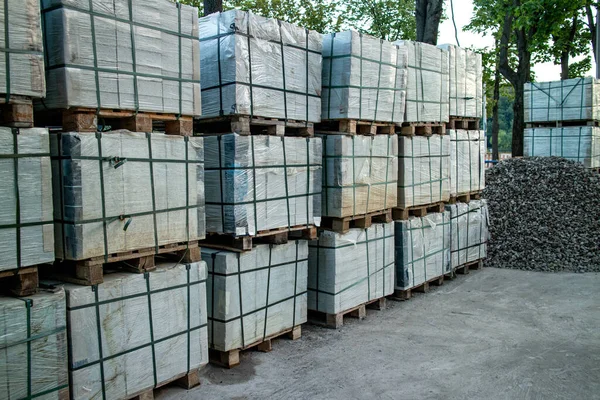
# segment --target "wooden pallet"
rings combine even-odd
[[[299,225],[288,228],[278,228],[270,230],[260,231],[255,235],[251,236],[236,236],[233,234],[222,234],[208,233],[206,239],[200,242],[200,246],[211,248],[239,252],[251,250],[254,244],[281,244],[286,243],[290,240],[297,239],[313,240],[317,238],[317,228],[313,226]]]
[[[105,270],[116,269],[137,273],[143,273],[151,271],[155,269],[155,265],[156,257],[166,257],[177,262],[183,263],[187,263],[200,261],[201,257],[200,249],[197,241],[193,241],[188,243],[176,243],[167,245],[159,246],[158,250],[154,247],[124,252],[110,254],[107,258],[103,256],[94,257],[86,260],[56,262],[53,270],[49,271],[50,277],[59,279],[63,281],[77,284],[90,286],[102,283]]]
[[[285,335],[292,340],[298,340],[301,336],[301,325],[297,325],[292,328],[284,330],[248,345],[242,348],[225,351],[221,351],[214,349],[209,349],[209,361],[213,364],[227,368],[232,368],[240,364],[240,351],[247,350],[256,347],[257,350],[263,352],[268,352],[272,351],[272,340]]]
[[[374,223],[387,223],[392,222],[392,209],[384,210],[360,215],[344,217],[331,217],[323,216],[321,220],[321,228],[332,231],[342,233],[347,233],[352,228],[358,228],[365,229],[370,227]]]
[[[176,385],[185,389],[188,390],[200,385],[199,369],[195,369],[184,374],[181,374],[164,382],[160,383],[155,387],[144,390],[132,396],[128,397],[128,399],[135,400],[154,400],[154,391],[157,389],[167,385]]]
[[[457,194],[456,196],[451,196],[449,202],[451,204],[456,204],[457,202],[468,203],[472,200],[480,200],[482,195],[482,191],[480,190],[478,191],[474,191],[461,194]]]
[[[131,110],[101,109],[100,110],[89,108],[75,107],[64,110],[57,110],[43,111],[36,114],[36,124],[42,126],[62,126],[62,130],[66,132],[72,131],[81,132],[97,132],[100,124],[102,131],[124,129],[135,132],[153,132],[155,126],[159,126],[167,134],[189,136],[193,135],[193,116],[181,116],[171,113],[136,112]]]
[[[389,122],[379,122],[350,119],[340,119],[338,120],[327,120],[323,121],[317,125],[316,129],[318,134],[344,134],[352,136],[359,134],[366,135],[387,134],[391,135],[395,134],[396,124]]]
[[[30,128],[34,126],[34,119],[32,98],[24,96],[11,95],[8,102],[7,102],[5,97],[0,97],[0,125],[3,126],[18,128]]]
[[[414,206],[406,208],[401,208],[399,207],[392,209],[393,220],[408,220],[410,216],[423,217],[430,213],[439,213],[444,212],[445,208],[445,202],[437,202],[432,204],[424,205]]]
[[[386,310],[386,298],[382,297],[362,304],[339,313],[333,314],[311,310],[308,311],[308,321],[312,324],[338,330],[343,325],[344,317],[358,318],[360,321],[366,317],[366,308],[372,308],[378,310]]]
[[[455,130],[455,129],[470,130],[480,130],[480,119],[476,118],[456,117],[450,116],[450,119],[448,123],[446,123],[446,129],[450,129]]]
[[[259,117],[252,117],[245,115],[231,115],[219,117],[202,119],[196,119],[194,126],[194,132],[197,134],[226,134],[235,132],[241,135],[261,134],[265,135],[310,137],[314,136],[314,124],[311,122],[292,120],[272,119]]]
[[[596,127],[600,127],[600,121],[588,120],[571,120],[567,121],[550,121],[532,122],[526,123],[526,128],[549,128],[572,127],[589,126]]]
[[[32,295],[36,293],[39,283],[38,266],[33,266],[23,267],[10,270],[5,270],[0,272],[0,287],[2,291],[19,297]]]
[[[479,270],[483,268],[483,260],[475,260],[477,261],[470,262],[460,266],[456,267],[453,272],[457,274],[465,275],[470,273],[468,272],[475,270]]]
[[[392,300],[401,301],[408,300],[412,297],[413,293],[427,293],[430,289],[430,285],[437,286],[441,286],[444,282],[444,275],[431,279],[423,283],[412,288],[407,289],[403,290],[395,290],[393,295],[389,296]]]
[[[400,134],[406,136],[429,136],[434,134],[445,135],[446,133],[446,123],[411,122],[406,122],[402,124],[402,125]]]

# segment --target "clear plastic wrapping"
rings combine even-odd
[[[459,117],[482,118],[483,98],[483,75],[481,54],[449,44],[437,46],[449,52],[449,72],[450,104],[449,115]]]
[[[200,60],[202,92],[202,117],[237,114],[273,118],[320,122],[321,104],[322,34],[289,23],[239,10],[230,10],[200,18]]]
[[[395,222],[396,285],[394,289],[403,290],[413,288],[447,273],[451,271],[450,260],[451,233],[450,218],[450,213],[446,211],[442,213],[433,213],[423,217],[411,217],[407,220]]]
[[[600,168],[600,128],[592,126],[540,128],[524,129],[524,156],[559,156],[574,161],[583,163],[586,168]]]
[[[92,287],[66,284],[70,356],[69,375],[72,391],[71,396],[75,399],[125,399],[173,380],[208,363],[207,307],[206,298],[206,263],[202,261],[197,263],[185,264],[166,263],[157,265],[157,270],[143,274],[119,273],[105,274],[103,283]]]
[[[76,107],[119,109],[189,115],[201,115],[198,24],[198,12],[196,8],[163,0],[42,0],[48,86],[47,96],[40,107],[49,109]]]
[[[392,222],[387,224],[374,224],[366,229],[352,229],[344,234],[328,231],[321,231],[317,240],[311,241],[309,245],[308,294],[308,309],[331,314],[340,313],[364,303],[373,300],[392,294],[394,290],[394,227]]]
[[[403,208],[434,203],[442,201],[448,201],[450,196],[450,135],[433,135],[431,136],[399,136],[399,157],[398,196],[398,207]]]
[[[450,195],[455,196],[485,189],[485,165],[486,147],[485,132],[477,130],[473,131],[463,130],[449,130],[450,141]]]
[[[79,260],[116,253],[202,239],[205,235],[203,139],[155,133],[150,134],[125,131],[115,131],[104,133],[70,133],[52,134],[51,141],[56,247],[57,258]]]
[[[398,139],[396,135],[355,136],[339,135],[323,135],[323,191],[322,202],[323,216],[342,217],[364,214],[396,207],[397,203],[398,157]]]
[[[260,135],[244,136],[236,134],[204,136],[206,167],[206,215],[208,232],[227,233],[239,236],[254,235],[260,231],[302,225],[320,225],[321,210],[322,172],[322,142],[320,138],[308,138]]]
[[[600,80],[589,77],[555,81],[526,83],[524,87],[524,115],[525,122],[543,122],[600,120]]]
[[[0,92],[1,96],[19,95],[40,98],[44,97],[46,93],[46,86],[44,64],[44,54],[41,25],[40,6],[39,0],[5,0],[0,8]]]
[[[353,31],[344,32],[325,35],[323,39],[323,86],[322,119],[352,119],[374,121],[402,123],[404,118],[408,71],[408,55],[406,47],[399,47],[387,41]]]
[[[0,168],[3,178],[0,187],[0,271],[50,262],[54,262],[54,236],[52,190],[52,179],[48,130],[43,128],[23,129],[0,127]]]
[[[61,289],[52,293],[44,291],[28,297],[18,298],[0,296],[0,398],[9,400],[38,398],[48,400],[68,399],[69,395],[67,367],[68,359],[65,292]]]
[[[307,294],[308,246],[307,241],[298,240],[276,245],[258,245],[248,252],[233,252],[202,249],[202,256],[208,264],[208,286],[209,342],[210,347],[220,351],[238,349],[262,342],[265,338],[307,322]]]
[[[450,93],[449,88],[449,70],[448,51],[436,47],[425,43],[402,40],[394,43],[402,47],[406,47],[408,51],[408,82],[406,98],[406,109],[405,122],[449,122]]]
[[[446,205],[446,209],[450,214],[450,221],[452,242],[451,247],[451,265],[453,269],[471,262],[486,258],[487,254],[487,244],[489,237],[489,214],[486,200],[471,200],[468,204],[462,203],[457,203],[453,205]]]

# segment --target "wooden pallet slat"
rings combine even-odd
[[[450,197],[449,203],[451,204],[455,204],[458,202],[464,203],[468,203],[472,200],[480,200],[482,197],[482,192],[483,191],[479,190],[478,191],[474,191],[465,193],[458,194]]]
[[[310,137],[314,136],[314,123],[310,122],[259,117],[243,115],[230,115],[220,117],[196,119],[194,123],[194,132],[197,134],[228,134],[234,132],[241,135],[262,134],[280,136],[291,136]]]
[[[439,286],[443,285],[444,281],[445,275],[442,275],[426,281],[414,287],[402,290],[395,290],[393,295],[390,296],[390,299],[400,301],[408,300],[412,298],[413,293],[425,293],[429,292],[431,286]]]
[[[29,266],[8,270],[0,271],[0,287],[3,292],[7,292],[18,297],[28,296],[36,294],[39,283],[38,266]]]
[[[344,134],[352,136],[359,134],[362,135],[372,135],[383,134],[392,135],[396,133],[396,125],[392,122],[384,122],[350,119],[334,119],[330,120],[325,120],[315,126],[318,134]]]
[[[0,125],[15,128],[30,128],[34,126],[34,120],[33,103],[32,98],[25,96],[11,95],[7,103],[5,96],[0,98]]]
[[[199,369],[194,369],[184,374],[181,374],[164,382],[160,383],[155,387],[144,390],[132,396],[128,397],[129,400],[154,400],[154,391],[159,388],[169,385],[175,385],[183,388],[189,390],[195,387],[200,385]]]
[[[402,208],[398,207],[393,209],[392,212],[393,220],[408,220],[410,216],[423,217],[430,213],[439,213],[444,212],[445,208],[445,202],[437,202],[435,203],[425,205],[413,206],[406,208]]]
[[[403,122],[401,129],[400,134],[404,136],[430,136],[434,134],[442,135],[446,135],[446,123],[440,122]]]
[[[446,125],[447,129],[451,129],[454,130],[458,129],[465,130],[479,130],[480,124],[480,119],[478,118],[458,117],[450,116],[449,122]]]
[[[338,329],[343,326],[345,317],[355,318],[361,320],[365,318],[367,314],[366,309],[369,308],[379,310],[386,310],[386,297],[381,297],[356,306],[335,314],[331,314],[313,310],[309,310],[308,315],[308,321],[312,324],[332,329]]]
[[[385,210],[358,215],[345,217],[330,217],[324,216],[321,220],[321,228],[341,233],[347,233],[352,228],[358,228],[365,229],[370,227],[374,223],[387,223],[392,222],[392,209]]]
[[[209,233],[206,238],[199,244],[204,247],[239,252],[250,251],[255,244],[282,244],[286,243],[290,240],[300,239],[313,240],[317,238],[317,229],[315,226],[299,225],[298,226],[279,228],[257,232],[256,235],[236,236],[233,234],[223,234]]]

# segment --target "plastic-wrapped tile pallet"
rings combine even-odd
[[[427,292],[430,284],[442,284],[445,275],[451,272],[450,256],[451,240],[450,212],[445,211],[441,213],[432,213],[422,217],[411,217],[407,220],[395,222],[395,235],[396,277],[394,297],[398,299],[409,299],[413,291]]]
[[[389,123],[382,125],[393,133],[395,124],[401,124],[404,120],[407,79],[407,52],[406,48],[396,46],[390,42],[352,31],[324,35],[323,40],[323,84],[322,117],[323,121],[340,120],[335,130],[343,132],[354,133],[361,129],[360,122],[370,122]],[[376,126],[365,124],[365,128],[376,133]]]
[[[484,200],[471,200],[468,204],[462,203],[458,203],[446,206],[447,211],[450,213],[450,225],[452,242],[451,247],[451,266],[452,270],[464,273],[468,273],[468,269],[479,269],[482,265],[482,260],[486,258],[487,254],[487,243],[489,236],[488,228],[489,226],[489,218],[487,202]]]
[[[317,240],[311,241],[309,245],[308,280],[308,305],[311,322],[336,329],[343,325],[343,316],[349,314],[362,319],[366,314],[366,305],[373,304],[379,309],[385,309],[385,297],[392,294],[394,289],[394,239],[393,222],[384,224],[374,224],[365,229],[352,228],[346,234],[329,231],[321,231]]]
[[[485,163],[486,147],[485,132],[478,130],[464,130],[460,129],[454,130],[452,129],[448,131],[450,139],[450,195],[452,199],[460,198],[461,201],[468,202],[471,197],[477,197],[485,186]]]
[[[524,156],[558,156],[581,163],[588,168],[600,169],[600,111],[600,80],[592,78],[579,78],[559,81],[527,83],[525,87],[524,99],[526,128],[524,135]]]
[[[209,118],[208,122],[200,120],[199,127],[210,133],[211,124],[203,125],[219,117],[231,117],[231,132],[249,133],[250,126],[262,120],[262,124],[295,127],[309,127],[312,134],[312,123],[320,121],[321,105],[322,34],[288,23],[238,10],[231,10],[226,12],[212,14],[200,19],[200,58],[202,93],[202,118]],[[264,119],[276,119],[282,121],[270,121]]]
[[[97,116],[109,119],[112,126],[125,122],[120,127],[138,131],[151,131],[152,120],[165,120],[167,129],[191,135],[193,117],[201,114],[199,48],[197,9],[165,0],[132,0],[128,2],[106,2],[102,0],[79,1],[61,0],[42,0],[42,6],[48,87],[47,98],[38,104],[39,111],[71,109],[60,113],[50,111],[44,114],[55,117],[62,114],[65,130],[96,130]],[[137,125],[140,129],[133,129],[131,125]],[[81,37],[89,38],[82,42]]]
[[[154,133],[150,134],[125,131],[105,133],[58,133],[51,136],[51,148],[53,168],[56,250],[57,258],[76,261],[74,276],[68,276],[70,282],[89,284],[102,283],[102,264],[127,260],[127,264],[139,273],[154,268],[154,255],[177,252],[176,259],[190,262],[199,260],[198,240],[205,237],[203,167],[203,139]]]
[[[287,333],[293,340],[301,336],[301,325],[307,321],[307,295],[308,243],[304,240],[296,240],[284,244],[270,245],[257,245],[249,252],[235,252],[203,249],[202,254],[208,265],[208,310],[210,357],[212,362],[229,368],[239,364],[239,351],[257,346],[260,351],[271,351],[271,339]]]
[[[198,368],[208,363],[208,347],[206,285],[207,274],[206,263],[202,262],[183,264],[164,263],[157,266],[156,270],[145,274],[115,273],[106,276],[104,283],[92,287],[66,284],[69,339],[69,379],[73,399],[129,399],[137,395],[151,395],[153,389],[175,381],[188,389],[199,384]]]

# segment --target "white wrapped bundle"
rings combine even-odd
[[[481,54],[449,44],[437,46],[449,52],[449,57],[450,106],[449,113],[450,116],[475,118],[482,118],[483,94],[483,75]]]
[[[174,380],[208,363],[207,305],[206,300],[206,262],[182,264],[165,263],[157,266],[157,270],[144,274],[117,273],[104,275],[104,283],[92,287],[66,284],[70,356],[69,375],[73,399],[128,399],[141,392]]]
[[[457,203],[453,205],[446,205],[446,210],[450,212],[450,220],[452,244],[451,247],[451,263],[452,269],[471,262],[486,258],[487,254],[487,243],[489,236],[488,228],[489,226],[489,217],[487,203],[485,200],[472,200],[468,204],[462,203]]]
[[[173,3],[167,0],[133,0],[129,1],[103,0],[42,0],[46,51],[46,69],[48,73],[48,94],[42,106],[49,109],[77,107],[118,109],[200,116],[200,76],[197,8]]]
[[[72,260],[79,260],[116,253],[202,239],[205,235],[204,196],[203,139],[154,133],[150,134],[124,131],[101,133],[65,133],[52,135],[51,148],[53,168],[56,248],[57,257]]]
[[[43,292],[24,298],[0,297],[0,398],[8,400],[41,398],[47,400],[69,399],[67,365],[68,364],[65,291],[59,290],[53,293]]]
[[[396,207],[397,203],[398,157],[398,139],[396,135],[383,135],[369,136],[323,135],[323,149],[324,177],[322,202],[323,216],[344,217],[364,214]]]
[[[442,201],[448,201],[450,196],[449,180],[450,170],[450,135],[433,135],[431,136],[399,136],[399,145],[398,207],[403,208],[434,203]]]
[[[307,267],[308,248],[307,241],[299,240],[277,245],[257,245],[250,251],[244,253],[202,249],[202,257],[207,261],[209,268],[208,287],[209,343],[210,347],[220,351],[239,349],[261,342],[268,337],[305,323],[307,319]]]
[[[425,43],[402,40],[395,43],[408,49],[408,84],[406,98],[406,109],[405,122],[448,122],[450,101],[449,88],[449,64],[447,51]]]
[[[408,56],[406,48],[396,46],[390,42],[352,31],[324,35],[323,40],[323,86],[322,119],[350,119],[402,123],[404,116],[407,81],[407,70]]]
[[[451,241],[450,212],[433,213],[423,217],[412,217],[408,220],[395,222],[396,285],[395,290],[406,290],[417,286],[450,272],[450,249]]]
[[[574,161],[583,163],[588,168],[600,168],[600,128],[591,126],[582,126],[578,127],[537,128],[525,129],[524,138],[524,156],[559,156]]]
[[[243,136],[236,134],[221,135],[204,137],[206,166],[206,212],[208,232],[227,233],[238,236],[253,235],[260,231],[302,225],[320,225],[321,210],[322,150],[322,142],[320,138],[308,138],[258,135],[254,136]]]
[[[40,9],[39,0],[4,0],[3,6],[0,6],[0,96],[5,97],[10,100],[10,95],[17,95],[41,98],[46,95],[46,87]]]
[[[450,195],[454,197],[458,195],[483,190],[485,186],[485,162],[486,150],[485,131],[449,130],[450,141]]]
[[[524,94],[525,122],[583,121],[600,120],[600,80],[589,77],[546,82],[525,83]]]
[[[374,224],[366,229],[352,229],[344,234],[327,231],[320,232],[318,239],[310,242],[309,249],[308,297],[308,309],[331,314],[336,314],[373,300],[392,294],[394,289],[394,230],[393,223],[386,224]]]
[[[52,193],[52,180],[48,130],[43,128],[25,129],[15,129],[0,127],[0,171],[2,171],[2,182],[0,186],[0,271],[19,268],[54,261],[54,235]]]
[[[216,13],[200,18],[200,58],[202,93],[202,117],[212,117],[235,114],[315,122],[320,122],[321,104],[322,34],[299,27],[289,23],[259,16],[252,13],[238,10],[231,10],[221,13]]]

